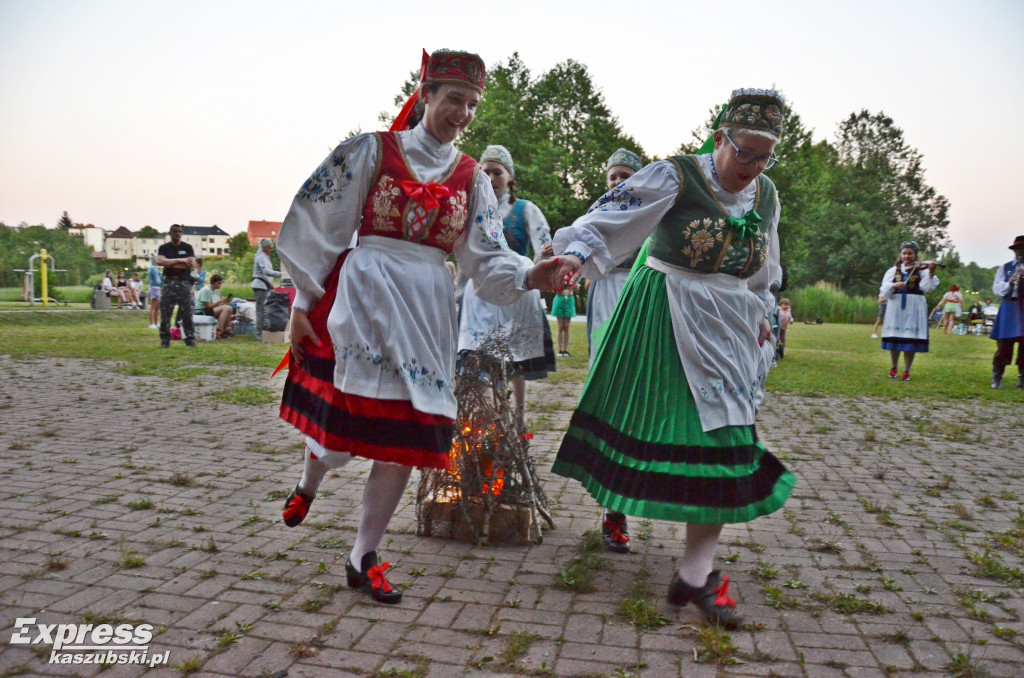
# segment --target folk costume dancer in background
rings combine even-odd
[[[587,321],[587,333],[591,364],[594,358],[593,333],[599,327],[612,315],[637,254],[633,252],[627,256],[601,279],[588,282]],[[643,161],[633,152],[624,148],[619,148],[606,160],[605,173],[607,188],[610,191],[628,179],[643,167]]]
[[[668,601],[679,606],[694,602],[706,619],[733,627],[740,621],[725,578],[712,565],[722,525],[752,520],[781,508],[797,480],[759,441],[754,424],[754,393],[761,342],[771,341],[769,314],[775,307],[769,284],[780,277],[777,228],[780,210],[774,185],[762,172],[777,163],[773,151],[783,131],[783,101],[773,90],[735,90],[724,112],[710,153],[653,162],[599,199],[592,211],[555,233],[554,252],[566,258],[581,257],[584,277],[600,279],[649,238],[645,261],[631,273],[596,351],[591,372],[552,471],[579,480],[602,507],[627,514],[687,523],[685,552],[668,588]]]
[[[452,385],[457,329],[453,286],[444,258],[453,251],[463,271],[473,280],[479,295],[493,303],[513,303],[529,289],[561,289],[554,281],[570,278],[579,267],[577,262],[548,260],[537,266],[509,250],[502,235],[503,226],[489,181],[473,159],[460,153],[452,143],[473,119],[485,83],[484,64],[476,54],[442,50],[424,60],[418,97],[423,122],[405,131],[406,107],[393,128],[401,131],[357,135],[338,146],[301,187],[282,226],[278,243],[280,256],[297,289],[291,320],[291,358],[280,416],[307,435],[303,476],[286,502],[282,517],[288,526],[298,525],[307,513],[327,469],[341,466],[354,455],[374,460],[364,490],[360,524],[346,568],[349,587],[367,589],[377,602],[398,603],[402,594],[386,581],[387,563],[378,564],[376,552],[414,467],[447,468],[456,408]],[[355,232],[359,233],[358,245],[347,250]]]
[[[895,265],[888,270],[882,280],[879,295],[888,301],[882,332],[881,349],[890,351],[891,365],[888,377],[897,379],[899,353],[903,352],[904,370],[900,380],[910,381],[910,371],[916,354],[929,352],[929,333],[928,304],[924,294],[932,291],[938,287],[940,281],[934,274],[936,262],[918,263],[918,244],[912,240],[901,243],[900,255]]]
[[[595,358],[594,333],[613,313],[639,251],[632,253],[616,265],[605,277],[588,282],[587,321],[587,336],[591,367]],[[637,154],[625,148],[619,148],[606,160],[605,171],[606,183],[609,191],[614,189],[643,168],[643,162]],[[621,512],[605,510],[602,522],[602,538],[606,548],[612,552],[625,553],[630,552],[627,516]]]
[[[1017,344],[1018,388],[1024,389],[1024,235],[1019,235],[1010,247],[1016,257],[1002,265],[996,272],[992,288],[995,295],[1003,297],[989,338],[997,340],[997,348],[993,361],[992,388],[997,389],[1001,386],[1002,379],[1006,366],[1012,362],[1014,344]]]
[[[523,295],[515,304],[500,306],[481,299],[472,280],[464,288],[459,325],[458,352],[477,350],[496,330],[507,341],[515,362],[511,383],[516,402],[518,423],[525,434],[525,381],[542,379],[556,370],[553,346],[543,300],[538,290]],[[542,247],[551,240],[549,225],[541,210],[531,201],[517,198],[515,194],[515,166],[511,155],[504,146],[492,145],[486,148],[480,159],[482,171],[488,176],[500,210],[506,240],[511,250],[523,256],[533,255],[534,261],[542,261]]]

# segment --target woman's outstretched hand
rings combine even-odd
[[[306,340],[316,347],[320,344],[320,340],[313,329],[306,312],[296,309],[292,309],[291,316],[291,327],[290,331],[291,345],[291,355],[297,364],[301,364],[305,357],[303,341]]]
[[[543,260],[532,267],[527,275],[526,283],[527,289],[539,289],[545,291],[557,293],[571,286],[578,280],[582,264],[579,258],[570,254]]]

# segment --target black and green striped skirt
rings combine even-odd
[[[578,480],[602,507],[634,516],[706,524],[742,523],[773,512],[783,506],[797,480],[759,441],[754,426],[729,426],[704,432],[678,353],[672,327],[664,274],[642,265],[629,277],[613,316],[602,326],[603,335],[594,347],[597,353],[578,405],[553,466],[554,473]]]

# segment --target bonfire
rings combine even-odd
[[[506,340],[495,334],[474,351],[460,358],[455,388],[459,409],[448,470],[432,469],[422,474],[417,493],[417,534],[472,541],[479,544],[499,542],[542,542],[543,523],[550,529],[554,529],[547,498],[539,483],[534,464],[528,453],[530,436],[518,420],[509,387],[512,358]]]

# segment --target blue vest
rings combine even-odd
[[[525,201],[521,199],[517,199],[509,216],[503,220],[504,228],[504,235],[508,245],[511,250],[523,256],[527,256],[531,242],[526,227],[525,220],[523,214],[525,206]]]

